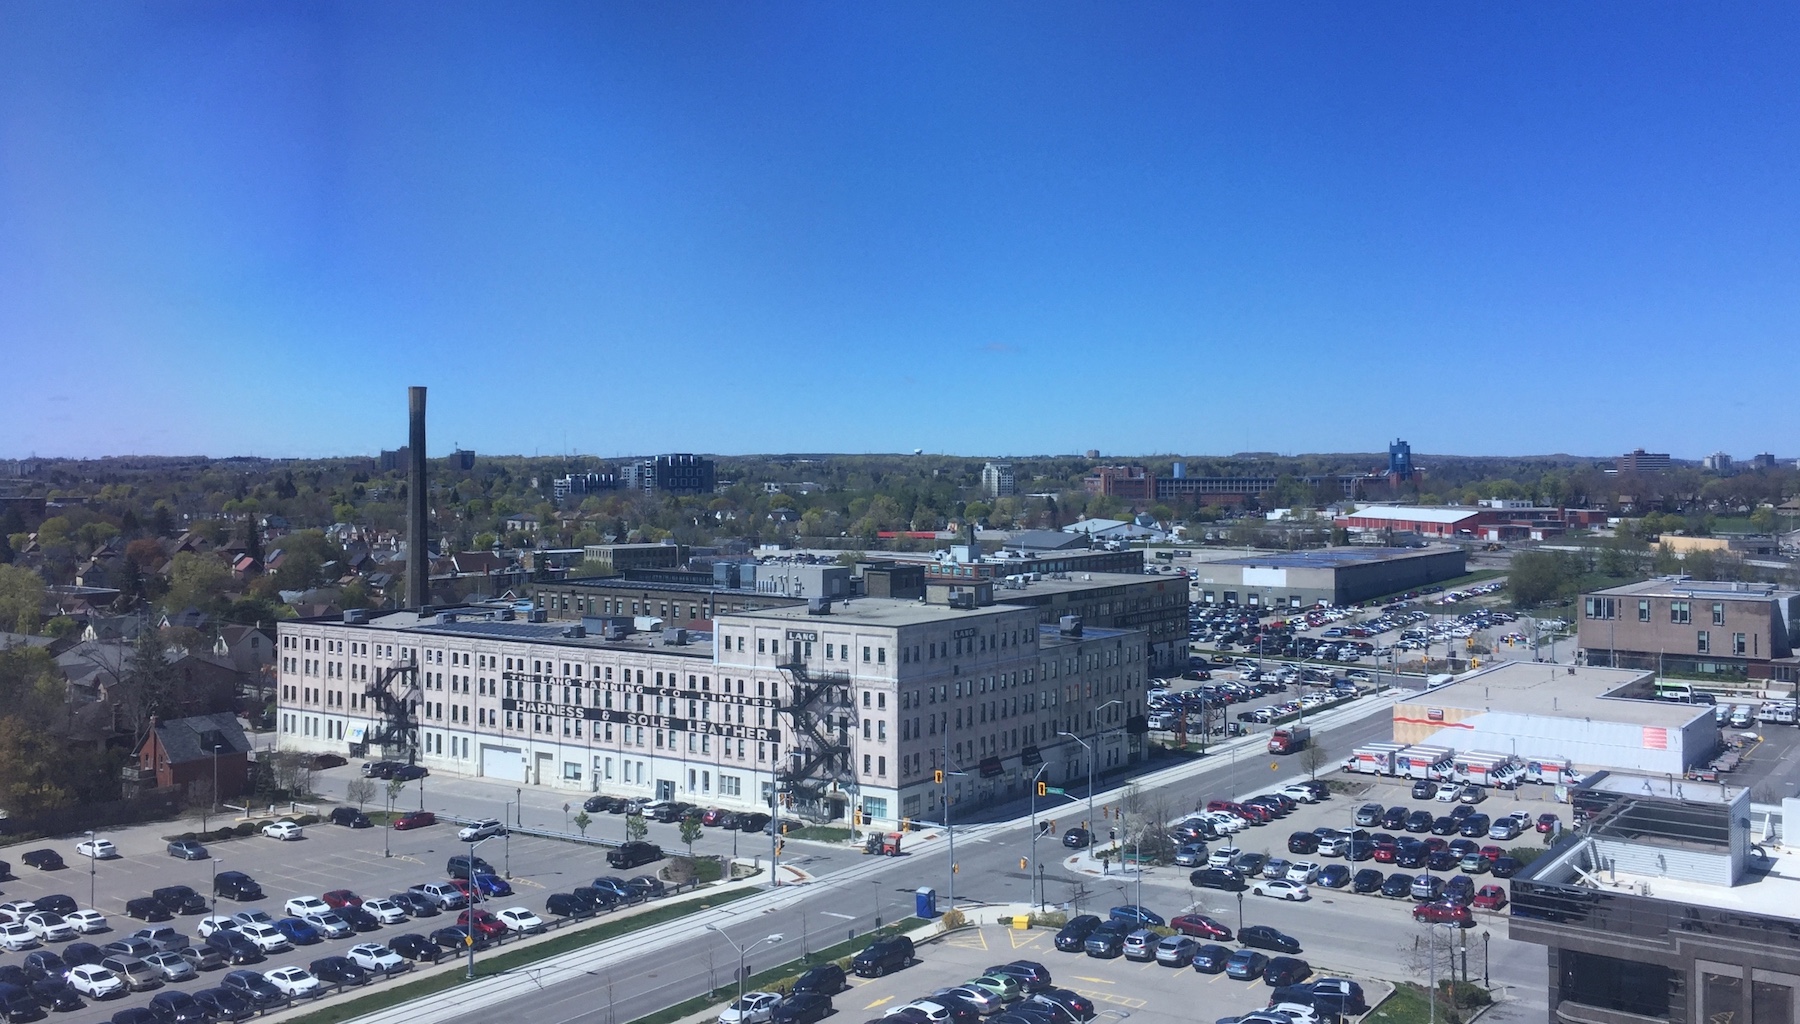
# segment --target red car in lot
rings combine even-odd
[[[1205,915],[1186,914],[1177,916],[1170,921],[1170,927],[1177,933],[1226,942],[1232,941],[1234,934],[1230,928]]]
[[[424,827],[436,824],[435,813],[428,811],[411,811],[393,820],[392,827],[397,830],[406,830]]]
[[[466,910],[459,914],[456,924],[469,926],[472,914],[474,928],[481,934],[490,939],[496,938],[507,930],[507,925],[488,911],[476,909],[472,911]]]
[[[1394,863],[1398,854],[1398,848],[1390,845],[1378,845],[1373,849],[1372,858],[1376,863]]]
[[[1474,926],[1473,914],[1469,908],[1457,903],[1449,902],[1435,902],[1417,905],[1412,913],[1415,921],[1434,924],[1441,923],[1450,923],[1466,928]]]
[[[1491,863],[1501,857],[1506,855],[1505,850],[1499,846],[1495,845],[1486,845],[1480,848],[1480,855]]]
[[[1478,891],[1473,904],[1475,908],[1484,910],[1497,911],[1503,909],[1509,901],[1504,887],[1497,885],[1485,885]]]
[[[321,899],[332,908],[359,907],[364,903],[362,898],[350,890],[346,889],[339,889],[326,892],[322,894]]]
[[[1553,832],[1559,820],[1557,815],[1553,813],[1544,813],[1537,818],[1535,828],[1538,833],[1547,834]]]

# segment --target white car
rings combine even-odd
[[[324,912],[304,915],[300,918],[318,929],[327,938],[334,939],[347,937],[354,934],[354,928],[334,911],[328,910]]]
[[[1212,821],[1217,830],[1228,833],[1236,833],[1248,827],[1249,823],[1244,819],[1236,815],[1225,812],[1209,812],[1204,816]]]
[[[1316,862],[1302,860],[1293,862],[1288,868],[1284,878],[1289,881],[1305,884],[1309,884],[1317,881],[1321,866]]]
[[[495,916],[511,930],[523,933],[536,933],[545,930],[545,924],[541,919],[526,907],[510,907],[496,912]]]
[[[77,854],[95,859],[111,859],[119,856],[116,846],[110,841],[102,839],[85,840],[77,845],[75,849]]]
[[[240,923],[231,917],[219,915],[208,915],[200,919],[197,925],[197,931],[200,938],[205,939],[220,931],[234,931],[238,929]]]
[[[775,993],[758,991],[749,993],[728,1005],[718,1018],[719,1024],[765,1024],[770,1018],[775,1008],[782,1000],[782,996]]]
[[[274,924],[265,922],[237,922],[237,931],[254,944],[261,951],[266,954],[286,951],[292,948],[291,943],[287,938]]]
[[[30,901],[13,901],[0,904],[0,922],[21,922],[30,914],[36,911],[36,904]]]
[[[280,840],[297,840],[303,838],[303,828],[293,821],[277,821],[264,826],[261,831],[264,836]]]
[[[1252,886],[1251,891],[1253,895],[1267,896],[1292,901],[1302,901],[1309,898],[1309,892],[1306,884],[1279,879],[1261,881]]]
[[[320,989],[321,985],[318,979],[303,968],[290,966],[265,972],[265,978],[285,995],[292,997],[302,997],[311,995]]]
[[[1462,793],[1463,787],[1460,783],[1444,782],[1439,784],[1435,799],[1439,802],[1455,802]]]
[[[459,830],[458,837],[461,841],[472,842],[493,836],[505,834],[505,827],[498,819],[486,819],[479,821],[473,822]]]
[[[374,898],[363,901],[362,908],[370,913],[382,924],[394,924],[404,922],[408,917],[407,911],[397,903],[390,899],[384,898]]]
[[[126,993],[126,984],[112,972],[97,965],[78,965],[68,971],[68,979],[72,987],[80,994],[95,999],[102,999]]]
[[[1211,868],[1227,868],[1232,866],[1241,854],[1240,850],[1234,847],[1223,847],[1214,851],[1209,858],[1207,866]]]
[[[412,969],[413,963],[380,943],[369,942],[353,946],[346,954],[350,960],[369,971],[384,974],[393,974]]]
[[[1319,799],[1311,788],[1301,785],[1291,785],[1279,790],[1280,794],[1302,803],[1316,803]]]
[[[65,916],[64,920],[76,931],[82,934],[95,934],[107,931],[111,928],[108,921],[104,915],[97,911],[89,909],[81,909]]]
[[[27,924],[20,922],[0,924],[0,949],[17,952],[37,947],[41,944],[38,936]]]
[[[57,942],[71,940],[76,933],[74,928],[59,915],[44,911],[39,911],[27,915],[23,923],[28,927],[44,942]]]
[[[288,899],[283,907],[288,917],[304,918],[309,915],[331,911],[331,907],[320,898],[315,896],[301,896]]]

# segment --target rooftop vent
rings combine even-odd
[[[830,615],[831,602],[829,598],[816,596],[808,598],[807,610],[809,615]]]
[[[662,644],[666,646],[684,646],[689,642],[688,631],[684,628],[677,627],[664,629],[661,634]]]
[[[536,624],[547,623],[547,609],[535,608],[529,612],[528,622]]]
[[[971,591],[960,591],[948,595],[948,606],[953,609],[972,610],[977,607],[977,598],[975,593]]]
[[[587,634],[585,626],[581,624],[568,625],[561,630],[561,636],[565,638],[585,638]]]
[[[350,609],[343,612],[343,622],[346,624],[367,624],[369,621],[368,611],[365,609]]]
[[[1077,637],[1082,636],[1083,624],[1081,616],[1066,615],[1059,618],[1059,630],[1062,636]]]

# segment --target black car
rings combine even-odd
[[[1133,923],[1114,918],[1106,921],[1088,935],[1083,944],[1083,950],[1087,956],[1098,958],[1112,958],[1122,954],[1125,935],[1139,927]]]
[[[1062,837],[1062,843],[1066,848],[1077,849],[1085,848],[1090,845],[1092,838],[1091,833],[1086,828],[1074,827],[1067,830]]]
[[[1071,990],[1062,988],[1051,988],[1031,996],[1029,1003],[1057,1006],[1077,1021],[1091,1021],[1096,1015],[1096,1010],[1092,1000]]]
[[[473,935],[473,948],[480,950],[488,948],[490,941],[478,928],[471,933],[469,929],[461,925],[452,925],[433,931],[430,935],[431,940],[443,948],[456,951],[463,951],[471,945],[470,936]]]
[[[1460,824],[1457,818],[1447,816],[1436,817],[1430,829],[1431,834],[1439,836],[1449,836],[1457,834]]]
[[[61,954],[64,961],[69,967],[96,964],[100,963],[108,955],[98,945],[83,941],[77,941],[63,947]]]
[[[248,902],[264,899],[264,893],[254,878],[240,871],[219,871],[214,880],[214,891],[217,896]]]
[[[583,810],[589,814],[610,811],[613,802],[613,798],[601,795],[594,795],[586,799],[583,804]]]
[[[1446,848],[1432,852],[1427,859],[1427,866],[1429,870],[1436,872],[1447,872],[1454,871],[1459,865],[1462,854],[1455,850]]]
[[[789,995],[776,1005],[770,1018],[771,1024],[813,1024],[831,1013],[833,1008],[830,997],[821,993],[812,991],[797,991]]]
[[[208,906],[206,899],[190,887],[183,885],[175,885],[158,888],[152,891],[152,896],[173,914],[195,914],[205,912]]]
[[[1495,877],[1504,879],[1513,877],[1522,866],[1518,860],[1510,856],[1502,856],[1492,861],[1491,872]]]
[[[1223,972],[1233,952],[1230,948],[1215,944],[1208,944],[1200,947],[1195,953],[1192,963],[1193,969],[1199,973],[1214,974]]]
[[[908,967],[914,956],[914,948],[911,939],[901,935],[876,940],[852,958],[852,970],[860,977],[881,976],[893,970]]]
[[[607,863],[615,869],[627,869],[654,862],[663,858],[663,851],[656,845],[640,841],[629,841],[607,853]]]
[[[546,912],[557,917],[590,917],[596,909],[593,902],[571,893],[553,893],[546,898]]]
[[[39,1019],[45,1015],[42,1007],[25,986],[13,984],[0,983],[0,1017],[4,1017],[8,1024]]]
[[[826,995],[835,994],[848,987],[844,970],[835,963],[824,963],[810,969],[801,975],[790,988],[793,993],[811,992]]]
[[[1396,873],[1388,876],[1379,889],[1380,895],[1391,898],[1410,898],[1411,888],[1414,880],[1413,876],[1401,873]]]
[[[1409,809],[1400,805],[1395,805],[1387,809],[1380,818],[1380,827],[1397,830],[1404,828],[1410,813]]]
[[[1465,818],[1460,829],[1460,835],[1467,838],[1478,839],[1486,839],[1493,823],[1487,814],[1476,813]]]
[[[1236,891],[1244,889],[1246,885],[1244,876],[1235,870],[1227,868],[1201,868],[1190,873],[1190,884],[1196,887]]]
[[[255,1006],[249,999],[237,992],[221,987],[198,990],[193,996],[201,1005],[211,1020],[235,1022],[246,1020],[255,1015]]]
[[[442,912],[435,903],[418,893],[404,891],[390,894],[388,898],[405,910],[410,917],[419,918],[437,916]]]
[[[1465,874],[1460,874],[1448,880],[1444,887],[1443,896],[1445,900],[1455,902],[1466,906],[1473,902],[1476,887],[1473,878]]]
[[[436,962],[445,955],[443,948],[425,936],[414,933],[404,933],[388,939],[386,944],[398,954],[411,960]]]
[[[1383,873],[1376,869],[1360,869],[1354,876],[1351,883],[1352,892],[1362,894],[1374,893],[1381,891],[1385,880]]]
[[[1410,833],[1429,833],[1435,819],[1429,810],[1416,810],[1407,815],[1404,824],[1405,830]]]
[[[159,1019],[148,1007],[129,1007],[116,1011],[109,1019],[109,1024],[160,1024]]]
[[[1396,867],[1415,869],[1425,867],[1428,861],[1430,852],[1423,844],[1403,844],[1397,849],[1394,862]]]
[[[1464,804],[1459,804],[1450,810],[1448,816],[1457,821],[1462,822],[1477,813],[1478,813],[1472,805]]]
[[[361,767],[361,773],[366,778],[390,779],[394,770],[404,766],[404,762],[390,761],[377,761],[375,762],[365,762]]]
[[[1288,837],[1287,848],[1290,853],[1305,855],[1316,854],[1320,840],[1316,834],[1309,832],[1295,832]]]
[[[392,770],[388,778],[399,781],[412,781],[424,778],[430,774],[427,768],[417,765],[402,765]]]
[[[757,812],[747,812],[738,816],[738,824],[741,831],[761,833],[769,826],[771,819],[768,814]]]
[[[590,903],[596,911],[613,909],[618,906],[620,901],[617,893],[610,889],[603,889],[590,886],[582,886],[572,889],[573,895]]]
[[[372,822],[363,811],[353,807],[341,806],[332,809],[328,819],[334,824],[355,829],[372,828]]]
[[[23,969],[32,981],[47,978],[64,978],[70,965],[57,953],[46,950],[36,950],[26,955],[23,964]]]
[[[234,965],[261,962],[264,958],[259,946],[247,937],[232,929],[222,929],[211,934],[202,942],[203,947],[219,951]]]
[[[286,1002],[286,996],[260,973],[252,970],[236,970],[227,974],[221,981],[222,987],[249,1000],[253,1005],[259,1008],[279,1005]]]
[[[158,992],[150,1001],[149,1008],[159,1024],[204,1024],[206,1017],[204,1007],[187,992],[178,990]]]
[[[944,1019],[943,1024],[982,1024],[982,1015],[980,1009],[970,1002],[946,991],[938,991],[927,997],[945,1008],[948,1012],[948,1017]]]
[[[80,907],[72,897],[62,894],[50,894],[45,896],[35,897],[32,901],[38,910],[65,916],[76,911]]]
[[[983,974],[996,976],[1005,975],[1017,979],[1027,994],[1045,990],[1051,987],[1053,983],[1050,972],[1046,966],[1034,961],[1020,960],[987,968]]]
[[[667,887],[663,881],[650,875],[639,875],[626,880],[626,884],[639,900],[644,900],[664,897],[667,893]]]
[[[35,980],[28,988],[33,997],[42,1005],[58,1012],[65,1012],[82,1008],[85,1004],[80,995],[67,981],[59,977]]]
[[[1298,984],[1313,973],[1308,963],[1301,959],[1283,956],[1272,958],[1265,968],[1263,976],[1265,983],[1271,987],[1278,987]]]
[[[1086,937],[1101,925],[1101,919],[1095,915],[1083,914],[1068,920],[1065,925],[1054,937],[1054,945],[1060,952],[1083,952]]]
[[[309,966],[309,971],[323,983],[342,986],[366,984],[370,976],[367,970],[344,956],[329,956],[312,961]]]
[[[461,854],[448,857],[445,870],[451,879],[469,879],[472,873],[481,874],[497,874],[489,863],[478,856]]]
[[[380,920],[371,912],[360,906],[345,906],[336,909],[336,913],[342,918],[357,932],[365,932],[377,930],[382,927]]]
[[[27,852],[20,857],[21,861],[26,865],[43,871],[63,869],[65,865],[60,855],[51,849],[44,848]]]
[[[1435,799],[1438,787],[1437,783],[1430,780],[1418,780],[1412,786],[1411,793],[1412,799],[1423,800],[1431,800]]]
[[[1256,852],[1248,852],[1240,855],[1233,865],[1233,869],[1247,879],[1255,877],[1261,874],[1269,859],[1267,855]]]
[[[173,916],[162,901],[152,896],[132,898],[126,902],[125,907],[128,916],[148,922],[161,922],[171,920]]]
[[[1268,925],[1249,925],[1238,932],[1238,940],[1243,946],[1273,950],[1278,952],[1294,954],[1301,951],[1300,942]]]

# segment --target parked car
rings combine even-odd
[[[833,1011],[831,999],[827,995],[816,992],[795,992],[787,996],[776,1006],[769,1019],[772,1024],[815,1024]]]
[[[321,989],[321,982],[308,971],[296,966],[287,966],[265,972],[265,977],[276,989],[289,998],[311,997]]]
[[[156,888],[151,895],[162,903],[173,914],[192,914],[205,913],[208,908],[207,899],[187,885],[174,885]]]
[[[494,917],[504,926],[504,930],[528,934],[536,934],[544,931],[546,926],[542,919],[526,907],[511,907],[495,912]]]
[[[37,947],[41,941],[28,925],[21,922],[0,924],[0,949],[17,952]]]
[[[196,991],[193,995],[210,1021],[241,1022],[255,1015],[255,1006],[248,997],[221,986]]]
[[[1255,980],[1261,977],[1269,959],[1266,955],[1253,949],[1244,948],[1237,951],[1228,959],[1225,970],[1228,977],[1238,980]]]
[[[1497,911],[1502,909],[1508,904],[1508,897],[1504,887],[1497,885],[1485,885],[1479,890],[1474,898],[1473,905],[1475,909]]]
[[[103,959],[99,965],[120,977],[133,992],[158,988],[162,983],[161,972],[138,957],[113,955]]]
[[[1297,958],[1284,956],[1271,958],[1265,967],[1263,977],[1265,984],[1272,988],[1297,984],[1305,980],[1312,972],[1309,964],[1304,960]]]
[[[198,970],[222,965],[226,962],[239,965],[258,962],[264,959],[263,947],[248,936],[235,931],[219,931],[208,937],[201,946],[184,947],[182,953]]]
[[[128,899],[124,907],[128,916],[141,920],[155,922],[172,920],[172,915],[159,899],[148,896]]]
[[[452,855],[446,862],[446,873],[453,879],[467,879],[476,874],[495,874],[493,867],[481,857],[466,854]]]
[[[332,809],[329,815],[329,819],[333,824],[354,829],[371,828],[373,823],[362,810],[352,807],[340,806]]]
[[[1258,881],[1250,890],[1253,895],[1273,897],[1288,901],[1303,901],[1310,898],[1310,892],[1305,884],[1282,879]]]
[[[273,985],[262,973],[250,970],[237,970],[228,973],[221,981],[221,987],[245,997],[256,1007],[265,1008],[277,1005],[286,1001],[286,997],[281,990]]]
[[[809,969],[798,978],[790,988],[794,993],[812,992],[828,995],[836,994],[848,987],[844,970],[835,963],[824,963]]]
[[[1082,952],[1086,938],[1101,925],[1101,918],[1091,914],[1082,914],[1068,920],[1054,937],[1053,944],[1059,951],[1070,952]]]
[[[410,811],[392,820],[391,827],[397,830],[408,830],[420,828],[436,824],[436,818],[434,813],[429,811]]]
[[[768,992],[751,992],[728,1004],[718,1017],[719,1024],[766,1024],[770,1019],[776,1006],[784,999],[780,994]]]
[[[196,976],[196,968],[183,957],[179,951],[162,951],[145,958],[145,962],[159,973],[163,982],[172,982],[188,980]]]
[[[485,819],[478,821],[472,822],[459,830],[458,839],[465,842],[473,842],[490,837],[504,835],[507,828],[497,819]]]
[[[852,957],[852,970],[860,977],[879,977],[896,969],[904,968],[913,961],[914,949],[911,939],[905,936],[893,936],[877,940]]]
[[[79,993],[93,999],[104,999],[125,994],[127,990],[124,980],[106,968],[95,964],[73,966],[69,972],[69,982]]]
[[[391,938],[388,943],[389,948],[400,955],[414,961],[425,960],[435,963],[446,954],[444,948],[425,936],[415,933],[404,933]]]
[[[1413,919],[1418,922],[1434,924],[1445,923],[1453,924],[1464,928],[1473,927],[1474,919],[1470,909],[1462,904],[1448,901],[1440,901],[1421,904],[1413,909]]]
[[[1160,965],[1178,968],[1190,966],[1195,953],[1200,949],[1202,944],[1196,939],[1187,935],[1175,934],[1162,939],[1155,945],[1154,958]]]
[[[261,830],[262,834],[267,837],[283,841],[301,840],[304,836],[303,828],[295,822],[284,820],[265,825]]]
[[[214,891],[217,896],[237,900],[241,902],[250,902],[263,899],[265,894],[255,879],[241,871],[231,870],[218,873],[214,879]]]
[[[1104,922],[1090,933],[1084,941],[1083,948],[1087,956],[1097,958],[1109,958],[1121,955],[1126,934],[1135,928],[1135,924],[1114,918]]]
[[[170,856],[186,860],[193,860],[206,859],[209,855],[207,848],[201,843],[195,840],[174,840],[167,844],[167,852]]]
[[[356,965],[373,974],[389,975],[413,969],[413,964],[394,950],[380,943],[370,942],[353,946],[346,954]]]
[[[74,928],[59,915],[51,912],[39,910],[26,915],[23,922],[41,942],[61,942],[71,940],[76,933]]]
[[[26,852],[20,859],[25,865],[33,867],[41,871],[58,870],[65,867],[63,860],[54,850],[46,849],[39,849]]]
[[[1176,932],[1200,938],[1227,942],[1233,940],[1234,934],[1231,928],[1206,915],[1194,914],[1184,914],[1176,917],[1170,921],[1170,925]]]
[[[1245,946],[1268,949],[1284,953],[1298,953],[1302,951],[1299,941],[1270,926],[1264,925],[1249,925],[1238,932],[1238,941]]]
[[[114,859],[120,856],[116,846],[111,840],[93,838],[78,843],[75,848],[76,854],[94,859]]]
[[[309,972],[323,984],[343,986],[362,985],[367,983],[371,976],[369,971],[348,957],[339,955],[325,957],[312,961],[309,965]]]

